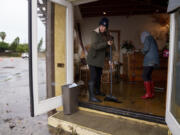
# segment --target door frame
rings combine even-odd
[[[171,112],[171,97],[173,81],[173,75],[174,59],[174,49],[176,42],[176,28],[177,14],[179,11],[178,9],[178,12],[172,13],[170,16],[170,42],[169,55],[168,72],[168,79],[167,90],[166,109],[166,114],[165,119],[168,126],[170,130],[173,134],[174,135],[178,135],[180,132],[180,125],[175,118]]]
[[[62,95],[50,98],[45,100],[39,101],[38,90],[38,73],[37,68],[38,70],[37,61],[37,0],[29,0],[28,3],[28,28],[29,36],[28,34],[29,48],[29,75],[30,95],[30,104],[31,116],[34,117],[34,116],[42,114],[59,107],[60,106],[62,106]],[[73,83],[74,79],[74,72],[73,49],[73,22],[73,8],[71,3],[65,0],[51,0],[51,2],[62,5],[66,7],[66,72],[67,70],[66,74],[66,84],[68,84]]]

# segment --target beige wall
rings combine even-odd
[[[165,34],[167,30],[167,29],[156,22],[154,22],[154,18],[150,15],[136,15],[134,16],[125,17],[125,16],[108,17],[110,21],[110,29],[116,30],[120,30],[121,32],[121,37],[120,35],[121,44],[123,40],[132,40],[136,48],[139,49],[143,47],[141,43],[140,42],[140,33],[144,31],[145,30],[147,30],[157,37],[161,39],[157,40],[159,47],[159,49],[162,49],[164,47],[166,39],[165,38]],[[84,45],[90,44],[90,35],[91,31],[97,27],[100,19],[102,18],[100,17],[94,17],[92,18],[85,18],[81,21],[81,25],[83,40]]]
[[[55,95],[57,96],[62,95],[61,86],[66,84],[66,8],[63,6],[56,4],[55,3],[55,7],[54,14],[55,12],[54,19],[54,54],[55,72]],[[64,65],[64,67],[57,67],[58,63],[63,63]],[[60,110],[63,108],[59,108],[56,110]]]

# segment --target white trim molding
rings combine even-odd
[[[66,35],[66,63],[67,67],[66,72],[67,70],[66,74],[67,78],[66,77],[67,84],[70,84],[74,82],[74,48],[73,41],[74,43],[73,38],[73,29],[74,25],[73,27],[74,22],[73,9],[72,4],[70,4],[67,6],[66,21],[66,32],[67,30]]]
[[[173,135],[179,135],[180,131],[180,125],[175,118],[171,112],[171,101],[172,93],[173,77],[174,60],[174,49],[176,42],[176,24],[177,26],[176,22],[177,12],[170,15],[170,45],[169,50],[170,52],[168,66],[168,80],[167,89],[166,110],[166,114],[165,119],[168,126]]]

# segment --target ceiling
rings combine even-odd
[[[134,15],[151,14],[156,13],[166,13],[167,11],[168,0],[101,0],[93,2],[90,3],[79,5],[82,16],[82,17],[86,17],[105,16],[117,16],[121,15],[125,16]]]
[[[123,16],[140,15],[147,14],[162,13],[166,13],[167,11],[168,0],[71,0],[69,1],[77,2],[79,2],[75,4],[80,4],[82,5],[79,5],[80,12],[82,17],[87,17],[106,16]],[[47,5],[47,0],[38,0],[38,15],[41,20],[45,25],[46,23],[46,15],[47,9],[46,11]],[[85,4],[81,4],[83,3],[87,3]]]

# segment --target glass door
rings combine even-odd
[[[29,49],[30,47],[29,56],[29,70],[30,72],[29,76],[30,80],[30,88],[31,110],[31,115],[34,116],[42,114],[54,109],[62,110],[62,99],[61,86],[69,83],[73,83],[73,15],[72,4],[65,0],[29,0]]]

